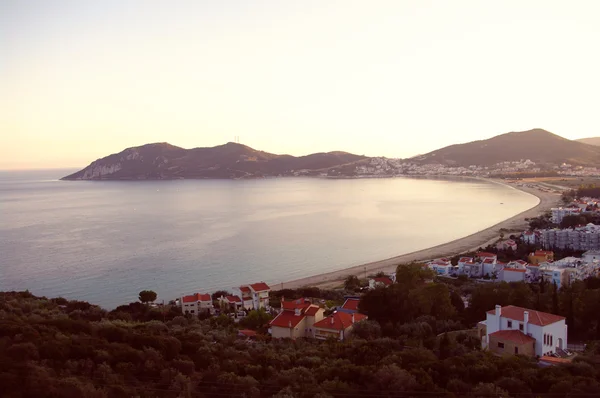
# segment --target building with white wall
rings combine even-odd
[[[518,354],[541,357],[555,353],[558,349],[562,350],[567,347],[567,327],[564,317],[556,315],[514,306],[508,306],[502,307],[498,305],[494,309],[487,312],[485,321],[480,322],[478,326],[483,348],[502,354]]]
[[[195,293],[195,294],[186,296],[182,296],[179,301],[183,314],[192,314],[196,315],[202,312],[212,312],[214,309],[211,296],[210,294],[205,294]]]

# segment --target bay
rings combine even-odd
[[[29,289],[35,295],[83,300],[109,308],[136,300],[139,290],[152,289],[165,301],[194,292],[209,292],[264,280],[276,289],[278,283],[386,258],[434,246],[477,232],[536,205],[537,198],[504,185],[476,179],[428,179],[416,178],[348,179],[286,178],[246,180],[108,181],[58,181],[73,170],[0,171],[0,291]]]

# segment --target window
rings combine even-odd
[[[512,328],[512,321],[510,320],[508,320],[507,323],[508,328]]]
[[[546,345],[547,345],[547,336],[545,333],[543,336],[543,344]]]
[[[504,346],[504,343],[500,342],[498,342],[498,348],[502,348],[503,350]]]
[[[550,344],[552,347],[553,343],[553,337],[551,334],[550,339]]]
[[[191,310],[190,313],[194,314],[195,311],[193,310]]]
[[[519,354],[518,347],[515,347],[514,350],[515,355],[518,354]]]
[[[522,331],[524,330],[524,326],[521,322],[519,325],[519,330]]]

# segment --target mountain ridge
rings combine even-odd
[[[231,142],[212,147],[200,147],[185,149],[162,141],[129,148],[96,160],[82,170],[62,178],[64,180],[134,180],[157,179],[216,178],[250,178],[270,176],[290,175],[297,170],[305,170],[314,171],[342,165],[365,159],[367,157],[340,151],[322,152],[301,156],[279,155],[257,150],[242,144]]]
[[[580,142],[569,140],[542,129],[537,128],[531,130],[505,133],[488,139],[473,141],[468,143],[452,145],[409,159],[413,162],[424,164],[441,164],[451,166],[467,166],[471,165],[488,166],[502,162],[529,159],[534,162],[542,164],[556,164],[569,163],[577,165],[600,165],[600,148]]]

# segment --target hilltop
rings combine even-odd
[[[588,138],[584,138],[575,140],[576,141],[585,144],[596,146],[600,146],[600,137],[592,137]]]
[[[122,152],[98,159],[82,170],[63,178],[65,180],[122,180],[212,178],[249,178],[269,176],[289,175],[298,170],[313,171],[351,163],[366,157],[343,152],[316,153],[305,156],[278,155],[256,150],[238,143],[230,142],[221,146],[187,149],[164,143],[155,143],[126,149]]]
[[[471,165],[490,166],[502,162],[528,159],[539,164],[558,164],[567,163],[577,165],[600,165],[600,148],[583,143],[566,139],[542,129],[535,129],[526,131],[506,133],[489,139],[448,146],[423,155],[409,159],[415,163],[430,164],[434,163],[452,166],[467,166]]]

